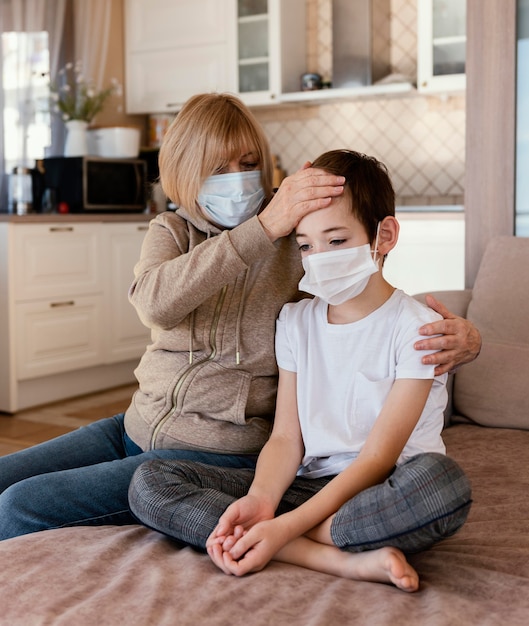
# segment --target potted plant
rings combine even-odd
[[[57,78],[50,86],[50,97],[53,111],[61,116],[67,128],[67,134],[64,152],[64,156],[81,156],[87,154],[86,130],[95,117],[102,109],[108,98],[113,94],[121,95],[121,86],[116,79],[112,79],[109,87],[98,91],[92,82],[86,79],[83,74],[81,61],[74,63],[69,62],[58,71]]]

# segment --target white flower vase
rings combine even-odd
[[[66,157],[86,156],[87,152],[87,134],[88,122],[81,120],[70,120],[65,123],[67,133],[65,142],[64,155]]]

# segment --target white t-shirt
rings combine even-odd
[[[446,452],[441,436],[443,425],[443,412],[447,402],[446,375],[434,377],[434,366],[422,365],[421,359],[425,352],[415,350],[413,345],[420,337],[418,330],[423,324],[440,319],[440,315],[398,289],[384,304],[368,316],[356,322],[347,324],[329,324],[327,320],[327,303],[317,298],[286,304],[281,310],[276,327],[276,358],[280,368],[297,373],[297,397],[300,425],[305,448],[305,454],[298,475],[314,478],[321,476],[337,474],[347,467],[359,454],[395,380],[400,378],[435,379],[423,412],[397,463],[421,452]]]

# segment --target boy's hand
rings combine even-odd
[[[419,333],[427,336],[436,335],[441,335],[416,342],[414,347],[418,350],[438,350],[438,352],[424,356],[421,361],[426,364],[436,364],[435,375],[438,375],[453,371],[459,366],[472,361],[478,356],[481,348],[481,335],[475,326],[467,320],[453,314],[440,302],[430,295],[426,295],[426,302],[430,307],[443,316],[442,320],[425,325],[419,329]]]
[[[259,571],[264,568],[283,546],[288,542],[289,538],[282,528],[281,518],[277,518],[260,522],[247,531],[239,534],[230,550],[217,551],[217,558],[222,557],[222,570],[226,573],[241,576],[245,574]]]
[[[230,505],[219,519],[217,526],[206,542],[206,548],[210,557],[216,565],[226,573],[234,573],[226,570],[224,559],[224,553],[230,550],[241,537],[251,528],[260,521],[273,519],[275,511],[262,500],[251,495],[247,495]]]

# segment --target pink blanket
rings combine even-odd
[[[217,570],[205,555],[188,548],[178,549],[169,539],[139,526],[76,528],[48,531],[0,542],[0,625],[25,626],[48,624],[69,626],[118,625],[164,626],[245,624],[252,625],[322,626],[348,624],[405,626],[466,625],[527,626],[529,619],[529,432],[460,425],[448,428],[444,437],[450,454],[460,462],[472,480],[474,503],[467,523],[457,535],[426,552],[409,558],[421,576],[421,589],[411,596],[388,585],[350,581],[284,564],[273,563],[262,572],[241,578],[229,577]]]

